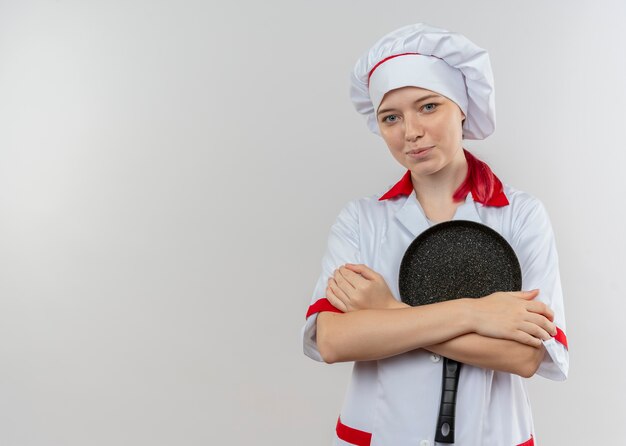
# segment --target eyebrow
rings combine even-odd
[[[414,104],[418,103],[427,99],[434,98],[438,98],[442,96],[435,94],[430,94],[425,96],[414,101]],[[392,108],[386,108],[388,109],[383,109],[378,111],[377,114],[378,115],[395,110]]]

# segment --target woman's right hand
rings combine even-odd
[[[539,289],[530,291],[508,292],[497,292],[479,299],[470,299],[472,306],[472,314],[474,331],[481,335],[494,338],[514,340],[520,343],[538,347],[542,345],[542,340],[547,340],[556,334],[556,327],[553,323],[554,313],[545,303],[533,300],[539,293]]]

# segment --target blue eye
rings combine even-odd
[[[424,111],[429,112],[431,112],[435,110],[437,106],[437,104],[433,103],[428,103],[430,104],[425,104],[423,107]]]
[[[389,115],[383,118],[383,122],[388,123],[393,123],[397,121],[399,119],[397,115]]]

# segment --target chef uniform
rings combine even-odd
[[[352,83],[352,98],[357,110],[364,114],[371,130],[378,133],[375,114],[385,92],[405,86],[416,86],[440,93],[457,103],[466,116],[463,126],[464,139],[482,139],[492,133],[495,126],[495,113],[492,75],[487,53],[459,34],[417,23],[395,31],[382,38],[355,66]],[[415,350],[380,360],[355,362],[349,388],[336,426],[335,445],[386,446],[433,446],[441,393],[442,358],[424,349]],[[537,299],[545,303],[554,311],[557,336],[542,343],[547,352],[536,373],[552,380],[566,380],[569,363],[563,302],[554,236],[546,210],[539,200],[500,181],[494,174],[487,188],[477,171],[490,171],[488,166],[465,150],[469,173],[459,190],[467,191],[452,219],[474,221],[487,225],[502,235],[514,249],[522,269],[522,290],[540,289]],[[320,311],[337,311],[325,297],[327,282],[337,268],[347,263],[364,264],[382,275],[395,298],[399,300],[398,279],[402,256],[412,241],[431,224],[416,197],[410,173],[409,169],[386,193],[349,201],[343,208],[331,228],[326,252],[322,260],[322,271],[315,287],[302,334],[305,355],[322,362],[316,342],[316,319]],[[456,405],[455,446],[536,446],[531,411],[524,378],[514,374],[465,365],[460,375]]]

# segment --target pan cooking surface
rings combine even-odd
[[[521,272],[518,260],[512,248],[502,236],[487,226],[476,222],[461,220],[454,220],[435,225],[418,236],[407,249],[401,263],[399,275],[399,289],[402,300],[412,306],[429,304],[464,297],[479,298],[498,291],[519,291],[521,287]]]

